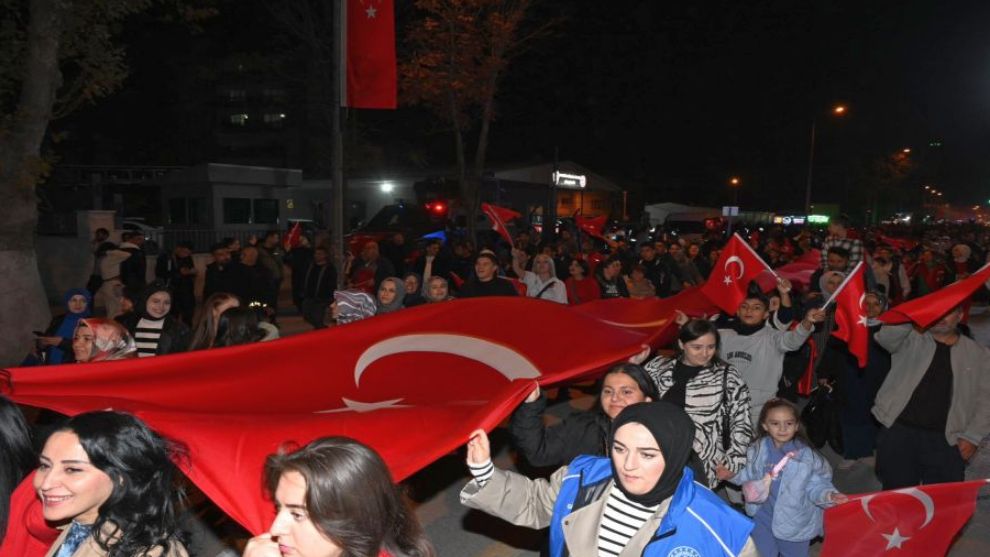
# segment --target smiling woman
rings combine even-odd
[[[99,557],[111,555],[161,557],[185,557],[187,553],[178,538],[175,517],[174,467],[169,458],[169,444],[132,415],[104,410],[81,414],[71,419],[48,438],[41,453],[33,484],[42,505],[44,520],[65,527],[49,551],[48,556]]]
[[[683,409],[671,403],[658,401],[632,404],[624,408],[612,421],[608,441],[608,457],[582,455],[552,474],[549,480],[531,480],[521,475],[494,467],[487,435],[484,430],[473,431],[467,446],[467,464],[474,478],[461,492],[461,503],[521,526],[550,529],[549,552],[550,557],[596,557],[602,555],[757,555],[749,535],[753,524],[696,481],[688,464],[694,438],[694,425]]]

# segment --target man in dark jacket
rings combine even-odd
[[[477,256],[475,264],[475,276],[461,287],[457,294],[457,298],[464,298],[488,296],[518,296],[518,292],[511,282],[498,276],[498,263],[494,255],[489,252],[482,252]]]
[[[240,262],[232,259],[232,255],[229,249],[221,242],[213,246],[211,250],[214,261],[207,265],[203,293],[204,299],[217,292],[235,293],[235,283],[239,272]]]
[[[144,240],[143,234],[139,232],[131,232],[122,234],[122,242],[118,248],[132,255],[120,263],[120,279],[126,289],[136,292],[143,291],[147,283],[147,262],[142,247]]]
[[[244,303],[248,304],[255,302],[264,304],[274,313],[277,293],[273,290],[273,279],[267,268],[260,264],[258,260],[258,248],[254,246],[245,246],[241,251],[241,265],[237,267],[237,273],[233,281],[232,288],[233,293],[239,296]]]
[[[312,262],[302,275],[302,285],[301,290],[302,300],[301,304],[302,312],[305,321],[317,329],[325,328],[324,317],[333,297],[337,282],[337,273],[330,260],[327,248],[321,246],[314,249]]]
[[[196,272],[192,255],[192,243],[179,241],[171,254],[162,253],[157,259],[155,271],[156,278],[172,290],[173,313],[178,315],[184,323],[191,326],[196,303],[194,291]]]

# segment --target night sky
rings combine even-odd
[[[856,193],[870,186],[869,164],[910,146],[915,171],[899,185],[905,196],[915,196],[923,183],[937,184],[954,203],[987,203],[990,190],[990,3],[975,1],[831,1],[691,2],[542,0],[532,11],[534,21],[553,16],[563,18],[555,32],[514,61],[502,83],[489,158],[492,164],[551,160],[556,146],[562,158],[576,161],[633,189],[642,189],[647,200],[723,204],[729,201],[728,177],[738,174],[742,179],[741,203],[770,210],[803,206],[811,120],[817,118],[815,201],[857,203]],[[276,27],[259,1],[220,0],[220,14],[198,34],[146,15],[131,22],[125,35],[131,61],[131,78],[117,95],[54,126],[72,132],[59,148],[66,163],[194,164],[223,158],[209,143],[220,59],[267,60],[288,81],[301,64],[293,39]],[[378,160],[405,169],[415,161],[443,168],[453,161],[451,138],[423,109],[404,107],[395,112],[363,111],[357,115],[363,140],[383,154]],[[397,13],[400,45],[404,27],[418,14],[402,1]],[[829,115],[829,107],[840,102],[849,107],[849,114],[839,121]],[[943,147],[927,147],[936,138]]]

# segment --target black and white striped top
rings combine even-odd
[[[660,505],[648,507],[636,503],[628,499],[614,483],[609,493],[604,512],[599,526],[598,537],[598,549],[599,557],[613,557],[619,555],[636,533],[658,509]]]
[[[138,349],[138,357],[148,357],[155,356],[161,335],[164,323],[164,319],[153,320],[141,318],[138,323],[134,334],[135,342]]]

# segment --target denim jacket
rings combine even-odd
[[[787,541],[803,541],[812,539],[822,534],[824,508],[831,505],[829,498],[830,493],[838,491],[832,483],[832,470],[827,461],[813,450],[802,443],[799,451],[785,466],[775,481],[780,483],[773,514],[772,531],[775,538]],[[747,465],[729,481],[737,485],[764,477],[768,468],[777,463],[769,461],[771,438],[765,437],[752,443],[747,452]],[[745,505],[748,516],[755,516],[761,505],[749,503]]]

